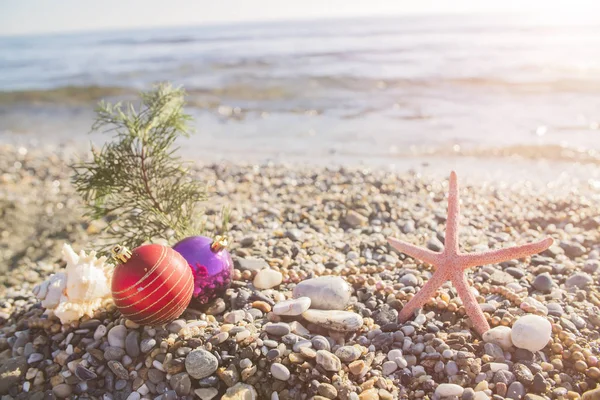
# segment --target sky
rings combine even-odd
[[[0,35],[10,35],[152,27],[207,24],[223,22],[330,18],[379,15],[433,14],[508,13],[543,13],[559,17],[570,14],[591,15],[600,15],[599,0],[396,0],[210,0],[0,0]]]

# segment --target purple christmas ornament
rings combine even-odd
[[[222,296],[231,283],[231,279],[233,272],[233,263],[230,255],[226,249],[227,242],[225,238],[218,236],[214,240],[210,238],[202,236],[193,236],[182,240],[173,246],[172,248],[182,255],[188,263],[194,276],[194,289],[192,300],[200,304],[205,304],[218,297]]]

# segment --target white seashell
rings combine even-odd
[[[67,263],[65,271],[52,275],[44,282],[34,287],[33,292],[36,297],[40,299],[43,307],[53,311],[63,324],[77,320],[85,315],[92,317],[95,310],[104,304],[111,296],[110,283],[112,279],[113,265],[106,262],[106,257],[96,258],[96,252],[92,251],[89,255],[82,251],[77,255],[69,245],[65,243],[62,250],[63,260]]]

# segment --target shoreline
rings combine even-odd
[[[465,251],[498,248],[550,235],[557,243],[549,250],[532,258],[471,269],[468,276],[480,294],[480,300],[493,326],[526,314],[499,286],[508,287],[520,299],[530,298],[541,303],[536,310],[553,324],[552,342],[537,354],[512,348],[505,351],[483,343],[464,314],[445,311],[451,303],[461,308],[452,286],[442,286],[436,304],[427,305],[416,319],[400,324],[396,322],[397,310],[430,278],[431,270],[417,261],[388,249],[384,237],[392,236],[435,249],[443,240],[446,208],[447,172],[456,165],[441,165],[438,174],[369,168],[220,163],[194,166],[194,173],[208,184],[212,198],[205,204],[209,215],[217,213],[223,203],[232,204],[231,251],[236,267],[235,282],[224,297],[208,310],[188,310],[181,319],[163,328],[139,327],[123,319],[111,306],[100,310],[92,318],[68,326],[42,316],[43,310],[31,293],[32,287],[63,267],[59,249],[66,241],[76,250],[91,251],[101,225],[84,221],[79,210],[82,202],[70,187],[67,161],[77,153],[73,148],[22,148],[0,144],[0,210],[5,224],[0,235],[1,264],[10,268],[2,274],[0,317],[0,388],[15,399],[55,397],[103,398],[124,399],[218,398],[234,388],[249,398],[294,399],[372,399],[439,398],[444,384],[461,386],[460,399],[508,398],[509,387],[530,399],[578,398],[599,382],[600,342],[598,312],[600,265],[600,210],[597,187],[584,180],[567,190],[559,184],[540,190],[525,179],[505,187],[492,179],[485,183],[472,176],[473,185],[458,170],[462,203],[461,248]],[[277,316],[272,305],[289,296],[299,281],[320,276],[333,276],[350,283],[350,299],[345,308],[365,319],[361,329],[347,334],[336,333],[298,317]],[[194,378],[184,364],[189,352],[201,350],[218,357],[219,366],[205,378]],[[149,350],[136,356],[113,347],[108,336],[97,334],[99,325],[110,331],[137,332],[137,345]],[[268,268],[282,273],[283,282],[266,290],[255,290],[252,285],[259,270]],[[584,288],[567,286],[567,280],[578,274],[588,275],[594,283]],[[278,335],[266,323],[277,323],[288,334]],[[7,371],[18,377],[6,386]],[[85,380],[80,367],[94,374]]]

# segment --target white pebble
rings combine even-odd
[[[489,343],[493,343],[499,345],[504,351],[508,351],[513,345],[511,334],[511,328],[504,326],[497,326],[485,332],[482,336],[484,342]]]
[[[513,343],[516,347],[525,349],[534,352],[541,350],[547,345],[551,337],[552,327],[549,321],[546,319],[536,315],[530,314],[519,318],[513,326],[511,336]]]
[[[293,290],[293,298],[308,297],[311,299],[311,307],[315,309],[336,310],[341,310],[345,309],[350,299],[351,293],[350,285],[342,278],[337,276],[325,276],[301,281]]]
[[[155,368],[163,372],[165,372],[163,365],[158,360],[154,360],[152,364]]]
[[[277,271],[270,269],[263,269],[258,272],[255,277],[253,281],[254,286],[258,289],[269,289],[277,286],[282,283],[283,277],[281,273]]]
[[[273,308],[273,312],[277,315],[292,316],[296,316],[301,314],[305,311],[309,309],[311,304],[311,299],[308,297],[298,297],[300,298],[287,300],[276,304]]]
[[[99,325],[96,329],[94,333],[94,340],[99,340],[106,335],[107,331],[107,330],[106,326],[102,325]]]
[[[438,386],[435,391],[435,394],[441,397],[445,397],[456,396],[461,397],[464,391],[464,388],[456,384],[443,383],[439,385]]]
[[[398,368],[397,362],[393,361],[387,361],[383,363],[382,370],[383,375],[386,376],[390,375],[395,372]]]
[[[283,364],[277,363],[273,363],[271,366],[270,370],[273,377],[279,380],[286,381],[290,378],[291,374],[287,367],[286,368]]]
[[[127,328],[123,325],[115,325],[108,333],[108,341],[110,346],[116,347],[125,348],[125,341],[127,333]]]

